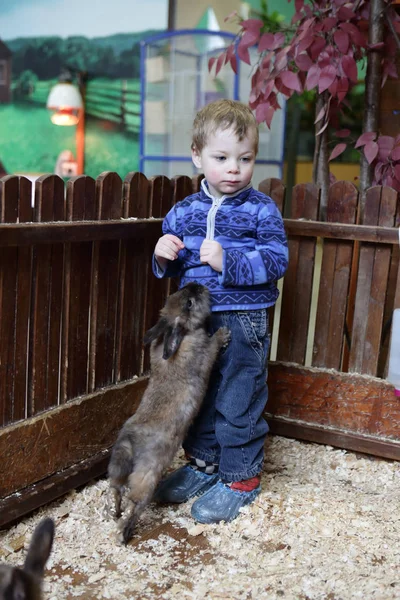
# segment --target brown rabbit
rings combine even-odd
[[[126,421],[113,448],[108,469],[110,485],[114,495],[116,517],[120,517],[123,486],[128,485],[127,497],[130,502],[121,525],[122,539],[126,544],[131,538],[139,516],[150,501],[165,469],[169,466],[181,444],[190,425],[198,412],[206,391],[211,371],[220,349],[230,341],[230,331],[226,328],[220,328],[211,338],[206,330],[210,314],[210,300],[207,288],[195,283],[190,283],[168,298],[156,325],[145,334],[144,343],[150,343],[151,373],[147,389],[135,414]]]
[[[41,587],[44,574],[44,568],[50,554],[53,542],[54,534],[54,521],[50,518],[45,518],[40,521],[33,533],[23,568],[0,564],[0,600],[39,600],[42,598]]]

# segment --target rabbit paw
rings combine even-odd
[[[222,348],[226,347],[229,343],[231,339],[231,334],[230,330],[226,327],[222,327],[217,330],[216,335],[218,336],[218,340],[220,343]]]

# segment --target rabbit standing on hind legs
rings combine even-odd
[[[122,491],[125,485],[128,489],[127,496],[129,503],[121,523],[122,540],[126,543],[131,539],[139,516],[150,501],[165,469],[170,465],[200,407],[206,392],[211,371],[220,349],[230,341],[230,331],[223,326],[212,336],[208,335],[207,327],[210,314],[210,300],[208,288],[195,283],[190,283],[168,298],[157,323],[146,333],[144,343],[151,343],[150,355],[151,371],[149,382],[137,411],[123,426],[112,451],[108,471],[110,486],[114,494],[116,518],[121,516]]]
[[[54,521],[50,518],[45,518],[40,521],[33,533],[23,568],[0,564],[0,600],[39,600],[42,598],[41,589],[45,566],[51,551],[54,535]]]

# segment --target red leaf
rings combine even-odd
[[[243,35],[241,39],[241,42],[242,46],[249,47],[253,46],[258,43],[259,37],[259,32],[256,32],[248,30]]]
[[[318,84],[319,79],[320,75],[320,70],[318,66],[319,65],[313,65],[308,72],[305,87],[308,90],[315,88]]]
[[[385,164],[381,162],[377,162],[375,167],[374,174],[374,180],[380,184],[382,180],[382,176],[383,172],[385,172],[387,165],[383,165]]]
[[[283,33],[278,33],[274,34],[274,43],[272,49],[274,50],[279,48],[284,43],[285,39],[285,34]]]
[[[287,70],[288,71],[283,71],[281,74],[281,79],[284,85],[288,88],[292,90],[294,90],[300,93],[303,91],[302,88],[299,78],[297,74]]]
[[[397,161],[400,160],[400,146],[395,146],[391,153],[391,158],[393,161]],[[399,180],[400,182],[400,179]]]
[[[265,103],[257,106],[256,111],[256,118],[259,123],[264,122],[267,124],[268,128],[270,128],[272,120],[275,110],[271,105]]]
[[[355,148],[362,146],[376,139],[377,135],[376,132],[364,132],[358,139],[355,144]]]
[[[240,41],[237,47],[237,54],[240,60],[250,65],[251,64],[249,52],[247,47],[241,45]]]
[[[306,19],[299,28],[300,32],[298,36],[299,41],[303,39],[306,35],[308,35],[309,30],[314,26],[315,22],[315,17],[311,17],[313,18]]]
[[[366,143],[364,147],[364,155],[370,165],[376,157],[377,157],[379,149],[379,147],[377,143],[373,141]]]
[[[340,77],[338,81],[338,86],[336,91],[339,102],[343,101],[348,91],[349,87],[349,83],[347,78],[345,77]]]
[[[390,187],[395,189],[396,183],[394,179],[393,179],[389,174],[383,182],[386,187]]]
[[[278,92],[279,92],[289,98],[293,95],[294,91],[285,86],[280,77],[279,75],[275,80],[275,86]]]
[[[327,89],[328,89],[335,79],[337,74],[336,68],[332,65],[326,65],[321,71],[319,80],[318,85],[318,90],[320,94]]]
[[[329,86],[328,90],[332,97],[333,97],[336,95],[338,86],[338,80],[335,78],[331,85]]]
[[[317,62],[321,70],[325,67],[328,66],[333,66],[332,63],[332,56],[333,50],[332,46],[327,46],[324,51],[320,53],[318,57]]]
[[[237,67],[237,59],[235,55],[232,55],[230,59],[230,65],[235,74],[239,73],[238,72]]]
[[[226,53],[224,52],[218,57],[216,66],[215,75],[216,76],[217,76],[222,67],[225,62]]]
[[[260,30],[263,25],[263,21],[259,19],[249,19],[242,21],[240,24],[243,29],[247,31],[260,32]]]
[[[275,58],[275,62],[274,66],[275,68],[278,72],[283,69],[286,68],[288,62],[287,53],[286,51],[285,53],[285,49],[283,49],[276,54]]]
[[[271,50],[273,47],[275,41],[274,34],[270,33],[263,33],[261,37],[258,46],[258,52],[260,53],[266,50]]]
[[[234,49],[235,51],[234,44],[231,44],[226,50],[226,55],[225,64],[231,60],[231,58],[234,54]]]
[[[318,123],[325,115],[326,113],[327,107],[323,106],[320,110],[314,122],[314,124]]]
[[[350,129],[343,129],[335,132],[336,137],[341,138],[348,137],[346,136],[350,135],[351,131]]]
[[[349,47],[349,37],[347,33],[343,31],[339,30],[337,30],[334,34],[334,40],[340,52],[344,54],[346,53]]]
[[[275,80],[273,79],[269,79],[265,85],[265,82],[264,82],[261,90],[263,94],[264,100],[267,100],[271,93],[273,89],[275,84]]]
[[[348,33],[350,37],[351,43],[357,46],[366,47],[367,45],[367,36],[360,31],[354,24],[346,22],[339,24],[340,29]]]
[[[312,33],[309,33],[299,42],[298,47],[298,53],[300,53],[308,49],[312,44],[314,40],[314,37]]]
[[[382,135],[378,138],[377,142],[379,149],[378,156],[380,160],[385,161],[387,160],[394,146],[394,137]]]
[[[337,20],[339,20],[335,17],[327,17],[322,21],[323,27],[323,31],[328,32],[326,31],[331,31],[333,27],[335,27],[337,24]]]
[[[348,145],[344,143],[340,143],[336,145],[331,154],[329,157],[328,161],[330,161],[336,158],[341,154],[343,153],[347,146]]]
[[[313,43],[310,48],[309,50],[310,54],[312,60],[316,61],[318,57],[326,45],[326,41],[323,37],[318,37]]]
[[[211,71],[214,64],[217,59],[217,57],[211,57],[208,62],[208,70]]]
[[[357,83],[358,79],[357,66],[355,61],[353,57],[346,55],[342,57],[341,62],[342,67],[345,74],[350,80],[356,83]]]
[[[306,52],[303,52],[296,57],[295,62],[298,68],[303,71],[308,71],[313,64],[312,60]]]
[[[343,6],[339,9],[338,13],[338,17],[340,21],[345,21],[349,20],[354,19],[356,15],[353,11],[345,6]]]

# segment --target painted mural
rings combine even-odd
[[[166,29],[168,17],[168,0],[132,0],[128,3],[124,0],[71,0],[67,3],[62,0],[1,0],[0,19],[0,164],[7,173],[23,173],[35,175],[54,172],[59,154],[67,150],[76,154],[75,126],[63,127],[52,124],[46,104],[49,91],[64,70],[69,69],[74,79],[86,74],[85,173],[94,177],[105,170],[116,171],[122,177],[138,167],[140,108],[140,40]]]

